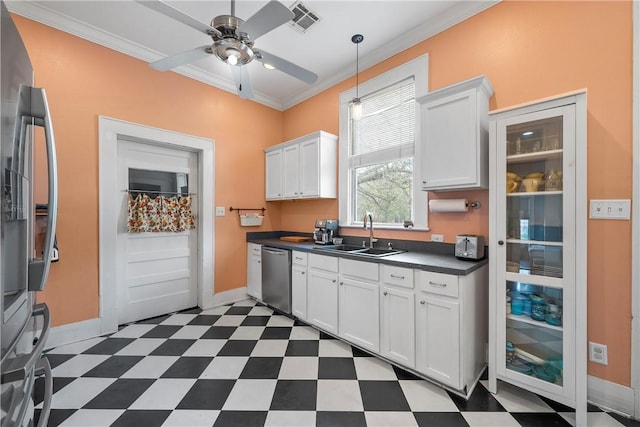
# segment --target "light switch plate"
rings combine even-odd
[[[598,200],[590,200],[590,219],[605,219],[626,220],[630,220],[630,211],[631,201],[628,199],[620,199]]]
[[[439,234],[432,234],[431,237],[431,241],[434,242],[444,242],[444,236]]]
[[[215,214],[217,216],[225,216],[225,207],[223,206],[221,207],[216,207]]]

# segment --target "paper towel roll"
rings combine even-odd
[[[431,212],[466,212],[468,209],[468,203],[467,199],[440,199],[436,200],[429,200],[429,208]]]

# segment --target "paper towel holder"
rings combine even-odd
[[[481,205],[479,201],[472,201],[474,202],[469,202],[468,201],[467,206],[472,208],[474,209],[478,209],[482,206]]]
[[[433,212],[464,212],[471,208],[475,209],[479,209],[481,205],[479,201],[474,201],[470,202],[466,199],[437,199],[429,201],[429,210]]]

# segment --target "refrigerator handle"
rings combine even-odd
[[[43,255],[42,259],[34,259],[29,262],[28,287],[28,291],[42,291],[47,280],[55,238],[57,215],[58,187],[57,176],[57,164],[55,142],[51,118],[45,90],[42,88],[30,88],[31,94],[31,110],[27,115],[33,119],[33,125],[44,127],[46,146],[48,173],[48,196],[47,227],[45,233],[43,248]]]
[[[37,427],[45,427],[47,426],[50,413],[53,391],[53,377],[51,367],[46,357],[41,357],[36,366],[35,375],[40,376],[44,375],[44,392],[43,405],[38,422]]]

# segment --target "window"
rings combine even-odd
[[[426,93],[427,71],[427,57],[423,56],[360,85],[358,89],[362,104],[362,117],[358,121],[350,117],[350,103],[355,94],[355,88],[340,94],[340,226],[362,226],[364,214],[370,211],[377,227],[402,228],[405,221],[412,221],[414,228],[423,229],[427,227],[427,204],[426,193],[421,191],[413,184],[419,179],[420,165],[418,160],[419,110],[414,99]]]

